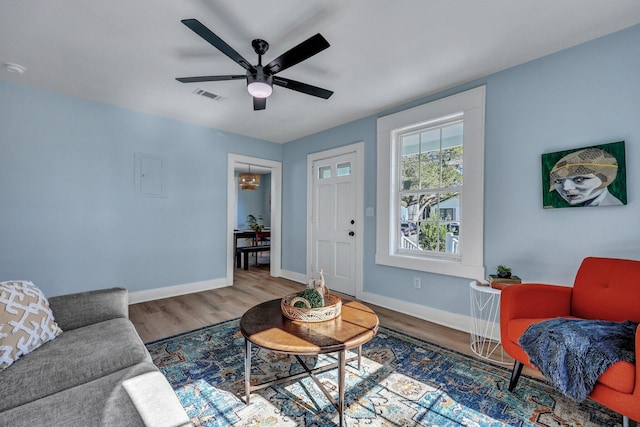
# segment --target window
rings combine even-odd
[[[332,171],[331,166],[323,166],[318,169],[319,178],[320,180],[324,179],[328,179],[331,178],[332,174],[331,173]]]
[[[342,163],[338,163],[336,167],[336,176],[340,177],[341,176],[349,176],[351,173],[351,162],[344,162]]]
[[[398,134],[397,139],[400,179],[401,187],[398,192],[400,213],[398,222],[394,224],[399,235],[397,251],[421,255],[439,256],[455,259],[459,258],[458,227],[454,227],[460,220],[457,214],[463,183],[463,122],[459,114],[442,123]],[[408,233],[402,227],[406,223],[416,233]]]
[[[470,278],[484,277],[483,256],[484,108],[484,86],[378,119],[378,207],[376,263],[386,265]]]

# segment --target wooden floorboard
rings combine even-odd
[[[304,289],[305,285],[282,278],[269,277],[269,267],[251,265],[249,270],[234,269],[234,286],[169,298],[129,305],[129,315],[143,341],[149,342],[220,322],[240,317],[248,309],[256,304],[286,295]],[[436,324],[389,309],[366,303],[370,307],[379,315],[380,324],[453,350],[472,356],[477,357],[470,349],[470,334]],[[525,369],[524,374],[539,376],[538,374]]]

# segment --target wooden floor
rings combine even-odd
[[[304,289],[304,285],[286,279],[270,277],[268,266],[252,267],[248,270],[235,269],[234,285],[230,287],[130,305],[129,315],[143,341],[149,342],[227,320],[239,317],[249,308],[259,303],[286,295]],[[470,347],[470,337],[468,333],[452,329],[381,307],[366,303],[379,315],[380,324],[426,340],[471,356],[475,356]],[[533,374],[525,370],[524,374]]]

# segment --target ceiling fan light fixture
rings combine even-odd
[[[253,97],[260,98],[265,98],[269,97],[272,93],[272,82],[273,78],[269,75],[265,75],[263,71],[262,66],[256,66],[256,73],[247,72],[247,87],[248,91]]]
[[[260,98],[266,98],[270,96],[272,92],[272,87],[266,83],[258,82],[248,83],[248,91],[253,97]]]

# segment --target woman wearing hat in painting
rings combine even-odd
[[[617,159],[606,151],[596,148],[586,148],[569,154],[560,159],[554,166],[550,173],[550,191],[557,191],[560,196],[572,206],[587,206],[624,205],[621,201],[610,193],[607,187],[616,179],[618,168]]]

